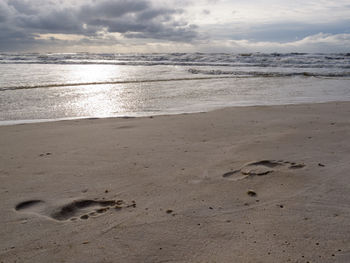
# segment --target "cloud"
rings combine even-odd
[[[203,9],[202,12],[204,15],[209,15],[211,13],[210,10],[206,9]]]
[[[14,10],[9,6],[5,3],[7,2],[1,2],[0,0],[0,23],[3,23],[8,20],[8,19],[12,14]]]
[[[238,0],[234,1],[226,0],[104,0],[0,0],[0,51],[69,51],[104,50],[121,50],[133,52],[175,51],[242,52],[246,51],[279,52],[334,52],[341,51],[350,52],[349,38],[350,8],[347,0],[332,1],[328,0],[321,1],[312,0],[308,1],[296,0],[292,3],[279,0],[256,0],[248,1]]]
[[[126,14],[136,14],[143,11],[151,9],[150,3],[146,1],[142,0],[137,1],[125,0],[120,0],[118,1],[102,1],[97,3],[95,2],[81,6],[79,11],[81,17],[86,18],[99,18],[97,17],[113,18],[122,16]]]
[[[244,39],[240,40],[227,40],[213,41],[209,43],[203,43],[197,46],[202,52],[241,52],[265,52],[269,53],[274,52],[298,52],[321,53],[337,52],[344,53],[349,52],[350,40],[350,34],[331,34],[320,33],[308,36],[300,40],[283,43],[271,41],[252,41]]]
[[[326,23],[320,22],[306,23],[291,21],[280,21],[272,23],[246,23],[238,22],[225,24],[211,25],[207,25],[205,29],[202,33],[206,33],[210,39],[219,40],[247,40],[251,42],[278,42],[282,44],[304,39],[304,38],[322,33],[334,35],[341,34],[346,34],[350,33],[350,29],[348,25],[350,24],[350,19],[345,20],[343,19],[334,22]]]
[[[139,0],[139,1],[127,0],[84,1],[74,5],[49,1],[45,3],[37,8],[33,1],[8,0],[0,2],[0,26],[4,31],[0,34],[4,37],[0,41],[0,50],[6,50],[14,47],[15,42],[20,41],[32,45],[37,42],[42,44],[37,36],[44,34],[78,34],[82,36],[87,40],[89,37],[94,38],[102,31],[109,33],[120,33],[122,38],[144,38],[186,42],[190,41],[196,37],[195,26],[190,24],[184,19],[179,17],[183,12],[182,8],[168,7],[154,4],[149,0]],[[16,35],[15,39],[12,35]]]
[[[284,22],[253,25],[248,32],[241,37],[243,39],[248,39],[256,41],[270,41],[289,42],[294,40],[301,39],[305,38],[305,37],[317,34],[321,32],[324,33],[333,34],[350,33],[349,26],[350,20],[341,20],[331,23],[325,23],[321,22],[315,23],[303,23],[292,21],[288,21]]]
[[[25,14],[28,15],[34,15],[37,13],[36,10],[35,6],[31,5],[32,4],[28,1],[24,0],[10,0],[12,1],[8,1],[8,6],[12,7],[19,13]]]

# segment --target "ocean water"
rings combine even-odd
[[[66,54],[12,53],[0,53],[0,125],[26,122],[95,117],[142,116],[185,113],[206,111],[229,106],[276,105],[350,100],[350,54],[308,54],[300,53],[278,54],[251,53],[247,54],[205,53],[143,54],[101,54],[79,53]]]

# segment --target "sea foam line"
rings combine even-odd
[[[342,74],[343,75],[333,74],[316,74],[304,72],[300,73],[288,73],[284,74],[276,73],[254,72],[253,75],[248,72],[239,72],[240,75],[236,75],[231,72],[219,71],[201,71],[194,69],[189,69],[188,71],[193,74],[202,74],[215,75],[208,77],[181,78],[165,79],[160,79],[138,80],[130,80],[112,81],[94,82],[72,83],[57,83],[41,85],[25,86],[20,86],[0,87],[0,91],[10,91],[28,89],[48,88],[61,87],[87,86],[98,85],[124,84],[143,83],[167,82],[176,81],[186,81],[203,80],[226,79],[258,78],[264,78],[299,77],[311,77],[327,79],[333,79],[339,77],[345,80],[350,80],[345,77],[350,75]]]
[[[0,88],[0,91],[16,90],[25,89],[49,88],[58,87],[82,86],[99,85],[120,84],[144,83],[160,82],[179,81],[203,80],[218,79],[238,78],[242,78],[242,76],[223,76],[219,77],[207,77],[187,78],[165,79],[161,79],[139,80],[135,80],[113,81],[96,82],[74,83],[65,83],[47,84],[43,85],[27,86],[22,86],[4,87]]]

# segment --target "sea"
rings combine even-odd
[[[178,53],[126,54],[58,53],[0,53],[0,125],[84,118],[131,117],[202,112],[232,106],[277,105],[327,102],[332,101],[350,101],[350,53],[324,54],[294,53],[246,53],[242,54],[226,53]]]

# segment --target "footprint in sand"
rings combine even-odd
[[[231,178],[235,180],[237,180],[245,178],[251,176],[261,176],[266,175],[275,171],[277,171],[285,169],[300,169],[306,166],[305,165],[305,164],[291,162],[287,161],[279,160],[278,161],[274,160],[261,160],[263,161],[252,162],[245,165],[239,169],[228,172],[222,175],[225,178]]]
[[[84,199],[82,200],[76,200],[61,206],[56,207],[52,207],[42,200],[31,200],[25,201],[20,203],[15,206],[15,210],[19,212],[26,212],[33,213],[47,217],[53,219],[57,221],[65,221],[69,220],[74,221],[79,219],[86,220],[92,217],[96,217],[105,213],[110,210],[118,211],[125,207],[136,207],[136,203],[133,201],[131,205],[127,205],[123,200],[96,200]]]

